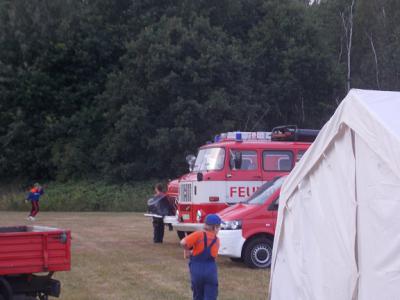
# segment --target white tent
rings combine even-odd
[[[351,90],[319,134],[316,140],[286,180],[281,193],[271,273],[270,296],[272,300],[312,299],[321,300],[333,300],[400,299],[400,92],[393,92],[358,90]]]

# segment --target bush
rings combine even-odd
[[[157,181],[152,180],[141,182],[134,182],[131,184],[111,184],[100,181],[90,181],[71,181],[66,183],[52,182],[45,184],[45,194],[41,197],[40,204],[41,211],[127,211],[144,212],[147,207],[147,200],[153,193],[153,187]],[[14,184],[13,186],[3,186],[0,196],[0,210],[30,210],[30,204],[23,202],[28,192]]]

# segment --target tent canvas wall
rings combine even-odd
[[[357,90],[351,90],[321,131],[316,140],[286,180],[281,193],[271,272],[270,298],[274,300],[309,299],[337,300],[344,299],[400,299],[400,92],[392,92]]]

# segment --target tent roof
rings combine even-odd
[[[356,231],[355,202],[347,201],[357,197],[356,187],[351,184],[339,190],[339,199],[335,199],[336,195],[327,194],[323,202],[320,197],[325,193],[324,188],[332,188],[328,193],[353,176],[357,176],[356,166],[368,166],[370,162],[359,161],[371,156],[350,155],[362,152],[360,145],[366,145],[377,161],[390,170],[390,182],[400,182],[400,92],[373,91],[352,89],[319,133],[317,138],[284,182],[280,195],[278,217],[275,235],[271,276],[270,293],[274,282],[286,280],[292,284],[292,290],[282,288],[274,299],[288,299],[281,295],[303,292],[326,296],[326,299],[341,299],[333,295],[351,295],[353,284],[359,279],[351,277],[360,275],[354,269],[353,253]],[[400,265],[400,260],[392,263],[393,254],[398,252],[399,239],[394,239],[391,244],[392,235],[381,236],[382,242],[377,245],[375,237],[382,233],[375,228],[380,228],[382,219],[392,224],[384,228],[394,231],[400,229],[400,223],[396,223],[397,215],[390,213],[397,210],[396,201],[390,201],[381,206],[377,205],[372,209],[380,208],[379,212],[373,210],[373,223],[367,218],[371,216],[369,205],[378,199],[365,198],[366,194],[373,198],[375,194],[371,194],[367,191],[357,191],[365,197],[358,208],[358,214],[364,216],[363,220],[357,218],[357,224],[363,224],[357,232],[359,236],[358,255],[370,258],[358,261],[364,272],[363,286],[359,287],[362,294],[372,292],[376,294],[382,292],[382,287],[387,290],[386,296],[398,294],[398,282],[392,280],[386,284],[393,268],[391,264]],[[297,252],[302,246],[305,236],[315,247],[312,255],[320,254],[320,259],[307,270],[298,267],[306,260],[299,260],[300,254],[310,252]],[[336,273],[329,269],[330,274],[324,277],[319,269],[329,265],[328,261],[321,259],[327,252],[325,246],[338,245],[335,254],[331,258],[341,262],[336,269]],[[303,284],[317,278],[325,284],[331,280],[331,286],[342,286],[333,294],[329,294],[323,285],[315,286]],[[335,207],[339,209],[327,212],[317,205],[311,212],[312,204],[325,202],[329,210]],[[397,197],[399,189],[390,189],[386,192],[383,186],[379,191],[384,199],[391,191]],[[296,201],[312,187],[317,187],[304,202]],[[371,247],[380,253],[379,259],[370,259]],[[364,177],[364,184],[376,175],[369,172]],[[324,216],[334,215],[330,221],[324,220],[323,226],[318,227]],[[313,224],[315,230],[308,234],[300,235]],[[322,230],[328,227],[334,235],[325,234]],[[345,217],[339,210],[347,203]],[[296,290],[297,284],[305,287],[302,291]],[[314,223],[304,219],[315,216]],[[377,234],[368,237],[368,230]],[[328,206],[333,203],[342,203],[338,206]],[[281,282],[274,287],[284,287]],[[344,265],[348,272],[341,272]],[[361,167],[361,172],[370,169]],[[372,289],[365,288],[374,283]],[[339,216],[346,219],[339,222]],[[299,236],[303,239],[294,242]],[[344,280],[349,283],[343,285]]]
[[[287,200],[302,180],[312,169],[325,154],[324,153],[330,144],[335,138],[342,126],[347,126],[356,133],[385,161],[391,166],[394,173],[400,178],[400,92],[381,91],[352,89],[341,103],[334,114],[321,130],[316,140],[290,174],[284,184],[281,194],[282,204],[285,205]]]

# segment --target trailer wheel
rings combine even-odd
[[[248,243],[245,249],[244,256],[244,260],[247,266],[251,268],[266,268],[270,267],[272,259],[272,252],[273,244],[271,240],[266,238],[256,238]]]
[[[7,280],[3,277],[0,277],[0,299],[3,300],[10,300],[13,298],[13,294],[12,289],[10,285]]]

